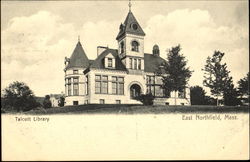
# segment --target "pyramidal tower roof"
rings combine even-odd
[[[116,38],[117,40],[125,34],[132,34],[141,36],[145,36],[145,34],[143,30],[139,24],[135,17],[131,11],[130,10],[123,24],[120,25],[120,30]]]
[[[86,55],[85,51],[84,51],[80,42],[79,40],[70,58],[68,66],[67,65],[66,69],[74,67],[87,68],[89,65],[89,60]]]

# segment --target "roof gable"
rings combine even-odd
[[[113,56],[111,57],[115,58],[115,69],[111,69],[114,70],[116,70],[127,71],[125,66],[123,64],[118,56],[118,51],[113,49],[107,49],[101,53],[95,60],[91,61],[92,63],[91,62],[90,68],[102,69],[106,69],[104,63],[104,58],[109,56]]]
[[[80,42],[78,42],[70,58],[69,63],[66,68],[66,69],[74,67],[87,68],[89,65],[89,61],[84,50],[83,50],[82,46]]]
[[[130,10],[123,24],[120,25],[120,30],[116,38],[117,39],[118,39],[126,33],[131,34],[143,36],[145,36],[145,34],[143,30],[139,24],[135,17],[131,11]],[[136,24],[137,25],[137,29],[135,29],[137,30],[133,29],[133,24]]]

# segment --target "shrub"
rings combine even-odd
[[[142,94],[136,98],[138,100],[144,104],[142,105],[153,105],[154,96],[150,93],[148,94]]]

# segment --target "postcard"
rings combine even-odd
[[[120,1],[103,1],[1,1],[1,109],[2,161],[54,161],[99,160],[249,160],[249,14],[248,1],[243,0],[235,1],[136,1],[132,0]]]

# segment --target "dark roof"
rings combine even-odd
[[[69,64],[67,65],[66,69],[74,67],[87,68],[89,65],[89,61],[87,57],[85,52],[84,51],[80,42],[78,42],[70,58]]]
[[[125,66],[124,65],[121,61],[121,60],[118,56],[118,50],[112,49],[107,49],[101,53],[95,60],[91,60],[90,68],[105,69],[106,69],[104,65],[104,59],[107,55],[111,53],[114,56],[115,60],[115,69],[111,69],[114,70],[118,70],[127,71]],[[110,69],[109,67],[108,69]]]
[[[147,72],[156,72],[156,71],[162,63],[166,62],[166,60],[165,60],[159,56],[150,54],[146,54],[145,52],[144,57],[144,71]]]
[[[117,39],[118,39],[126,33],[138,35],[143,36],[145,36],[145,34],[143,30],[139,24],[135,17],[131,11],[130,10],[123,24],[120,25],[120,30],[116,38]],[[137,24],[138,27],[135,31],[132,27],[132,24]]]

